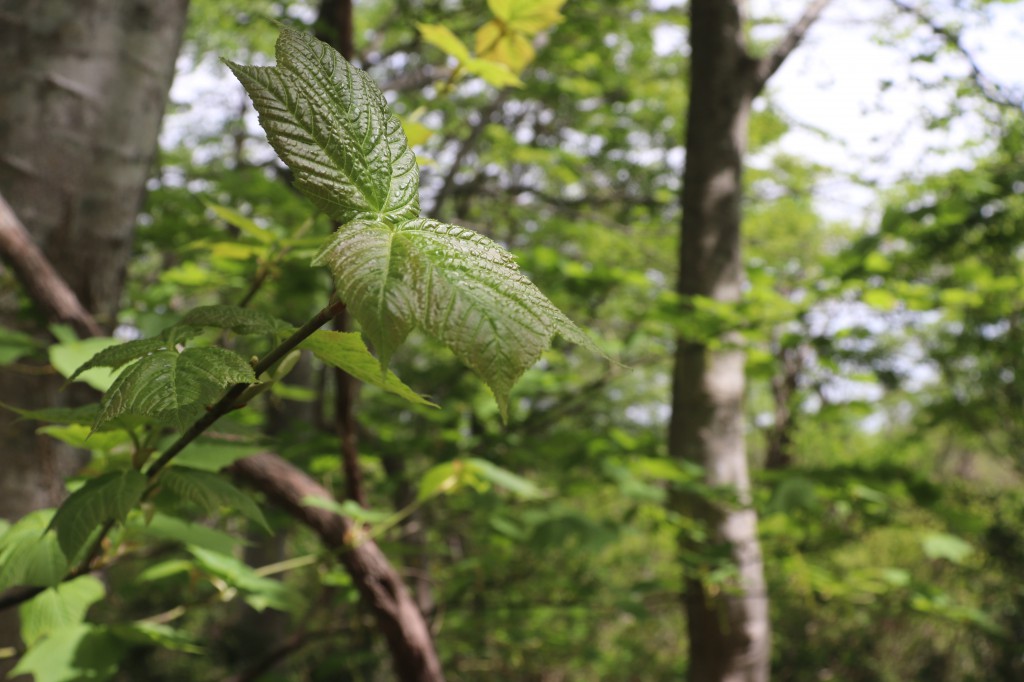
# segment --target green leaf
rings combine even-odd
[[[223,507],[233,509],[259,524],[270,533],[271,531],[261,511],[253,498],[239,490],[223,477],[217,474],[178,466],[165,469],[160,476],[159,481],[163,487],[183,499],[193,502],[209,512],[217,512]]]
[[[365,383],[374,385],[414,403],[428,406],[437,407],[435,404],[417,394],[390,371],[382,374],[380,362],[369,352],[360,334],[355,332],[342,332],[321,330],[315,332],[301,343],[300,347],[309,350],[324,363],[343,370],[355,378]]]
[[[196,308],[187,313],[176,326],[181,327],[209,327],[229,330],[237,334],[244,335],[271,334],[276,335],[292,331],[292,327],[285,322],[273,316],[259,311],[227,305],[210,305]]]
[[[1,402],[0,407],[11,411],[26,419],[63,424],[82,424],[87,425],[94,424],[99,413],[99,404],[95,403],[77,407],[64,407],[46,408],[35,410],[27,410],[15,407]]]
[[[960,538],[950,534],[938,532],[933,532],[926,535],[921,542],[924,553],[930,559],[944,559],[956,564],[962,564],[974,552],[974,548],[971,544]]]
[[[37,682],[101,682],[112,679],[117,672],[118,665],[128,649],[104,627],[81,623],[54,632],[26,652],[13,671],[12,675],[32,675]]]
[[[513,256],[496,243],[473,231],[421,218],[396,226],[384,223],[356,221],[342,227],[313,263],[330,265],[338,283],[339,292],[377,350],[383,365],[416,324],[451,348],[456,356],[481,376],[494,393],[503,416],[507,416],[508,396],[515,381],[536,362],[556,334],[594,350],[587,336],[559,310],[520,272]]]
[[[315,496],[306,496],[301,501],[302,505],[323,509],[359,522],[374,523],[380,523],[391,519],[394,513],[368,509],[363,507],[353,500],[346,500],[340,503],[334,500]]]
[[[129,513],[139,502],[147,484],[146,477],[134,469],[117,472],[109,472],[89,481],[69,496],[57,511],[48,527],[55,530],[60,547],[68,561],[73,561],[89,540],[94,531],[108,521],[115,520],[123,522]]]
[[[207,208],[225,222],[264,244],[269,244],[275,240],[275,235],[270,231],[261,227],[251,219],[243,215],[231,208],[203,201]]]
[[[21,358],[30,355],[44,346],[40,341],[29,335],[16,330],[0,326],[0,365],[6,365],[16,361]]]
[[[297,590],[279,581],[261,576],[251,567],[235,558],[190,546],[189,551],[193,554],[203,569],[246,594],[245,601],[255,610],[260,611],[270,608],[295,614],[300,613],[306,607],[306,600]]]
[[[0,537],[0,591],[17,585],[49,587],[59,583],[67,571],[68,562],[63,553],[54,534],[45,533],[54,515],[55,510],[48,509],[32,512],[21,518]]]
[[[48,354],[51,365],[63,376],[69,379],[74,375],[78,381],[82,381],[101,392],[109,389],[116,379],[116,372],[100,368],[95,368],[80,374],[76,371],[97,354],[107,348],[112,346],[119,345],[117,340],[110,338],[90,338],[82,340],[67,341],[53,345],[48,348]]]
[[[267,450],[264,446],[225,442],[206,439],[199,439],[191,444],[171,461],[173,466],[180,466],[212,472],[218,472],[239,459]]]
[[[462,64],[471,59],[468,47],[450,29],[443,25],[422,23],[417,23],[416,27],[425,42],[438,48],[446,54],[453,57]]]
[[[130,523],[126,528],[129,537],[139,536],[180,543],[184,545],[192,545],[223,554],[230,554],[237,545],[245,543],[240,537],[197,523],[189,522],[157,511],[145,525]]]
[[[110,626],[110,632],[120,639],[131,645],[144,646],[158,646],[165,649],[187,653],[196,654],[204,653],[204,649],[199,645],[186,633],[167,625],[145,621],[136,621],[129,623],[121,623]]]
[[[272,146],[294,173],[296,184],[320,209],[343,224],[362,214],[371,214],[383,220],[400,221],[418,215],[418,166],[397,118],[389,110],[383,95],[367,74],[351,66],[333,49],[303,32],[284,29],[276,44],[277,67],[258,67],[226,63],[248,91]]]
[[[22,639],[29,647],[33,646],[41,639],[58,630],[83,622],[90,606],[102,599],[106,593],[103,583],[93,576],[85,575],[46,590],[21,606],[19,610]]]
[[[84,372],[90,369],[98,367],[106,367],[115,369],[159,350],[167,348],[167,341],[161,338],[150,338],[131,341],[124,343],[107,347],[97,353],[90,359],[76,369],[68,379],[68,381],[73,381]]]
[[[556,334],[596,351],[589,339],[520,273],[512,255],[492,241],[470,230],[418,217],[418,169],[399,120],[388,109],[382,94],[366,74],[351,66],[329,46],[303,33],[285,29],[278,40],[276,67],[229,66],[249,92],[271,144],[295,174],[297,185],[315,204],[342,224],[313,262],[331,267],[340,293],[386,367],[393,352],[417,325],[449,346],[462,361],[479,373],[496,397],[502,416],[506,418],[511,385],[537,360]],[[547,22],[560,4],[531,2],[530,11],[517,19],[529,24],[536,10]]]
[[[217,347],[186,348],[181,354],[171,350],[158,351],[141,359],[123,371],[103,398],[97,426],[123,414],[149,416],[184,429],[203,412],[204,407],[219,398],[224,388],[237,383],[252,383],[255,379],[252,367],[236,353]]]
[[[454,492],[461,484],[462,462],[456,461],[443,462],[428,469],[421,478],[419,490],[417,496],[417,501],[422,501],[441,494],[448,494]]]
[[[505,489],[521,497],[531,499],[539,499],[545,497],[544,491],[531,481],[512,472],[500,467],[489,461],[478,458],[469,458],[465,460],[466,470],[494,485]]]

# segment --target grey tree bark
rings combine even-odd
[[[136,219],[155,152],[158,132],[185,24],[187,0],[0,0],[0,159],[0,191],[41,250],[84,305],[109,329],[117,311]],[[35,434],[32,423],[16,423],[9,412],[0,413],[0,469],[0,518],[14,519],[35,508],[54,505],[62,495],[62,476],[78,465],[74,454]],[[0,368],[0,396],[17,396],[20,406],[31,408],[59,404],[59,380],[39,368]],[[0,295],[0,322],[39,332],[13,314],[18,304],[13,290]],[[16,643],[16,626],[8,616],[0,616],[0,648]],[[6,670],[0,659],[0,676]]]
[[[726,558],[736,566],[736,578],[724,586],[705,583],[699,570],[687,570],[684,580],[684,605],[687,616],[690,649],[688,678],[693,682],[765,682],[769,678],[770,626],[762,557],[757,535],[757,517],[750,505],[750,479],[744,432],[745,357],[728,336],[720,348],[711,349],[703,341],[681,338],[676,349],[669,442],[671,456],[703,465],[707,484],[733,489],[739,504],[726,505],[693,496],[675,495],[674,508],[705,522],[708,538],[697,545],[685,536],[680,541],[685,556],[710,555]],[[742,296],[744,277],[741,256],[741,177],[752,101],[820,14],[829,0],[814,0],[771,53],[757,60],[748,53],[744,37],[746,0],[690,0],[691,77],[682,199],[683,215],[678,290],[684,297],[703,296],[722,302],[737,302]]]

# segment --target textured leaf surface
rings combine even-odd
[[[494,242],[470,230],[420,218],[398,226],[359,221],[343,226],[314,262],[330,266],[338,282],[339,292],[386,364],[393,351],[416,325],[449,346],[458,358],[479,374],[493,391],[503,415],[507,413],[508,395],[516,380],[539,359],[555,334],[593,349],[591,341],[520,272],[512,255]]]
[[[296,176],[297,184],[319,207],[343,224],[313,262],[331,268],[341,295],[385,366],[396,349],[416,325],[449,346],[464,363],[480,374],[495,395],[503,417],[507,417],[509,393],[517,378],[541,356],[555,334],[597,350],[584,334],[520,273],[513,257],[499,245],[475,232],[418,217],[418,170],[398,119],[388,109],[382,94],[366,74],[351,66],[328,46],[302,33],[285,29],[277,42],[277,67],[230,66],[250,94],[271,143]],[[530,2],[522,12],[499,2],[492,10],[522,31],[557,20],[560,1],[542,3]],[[466,47],[447,31],[428,29],[424,35],[461,55]]]
[[[202,413],[204,407],[219,398],[224,388],[237,383],[250,383],[255,381],[252,367],[236,353],[217,347],[188,348],[180,353],[170,350],[159,351],[142,358],[122,372],[103,398],[101,412],[96,424],[101,424],[124,414],[150,416],[183,429]]]
[[[195,308],[186,314],[176,326],[183,327],[209,327],[229,330],[239,335],[266,334],[277,334],[290,331],[291,327],[285,322],[273,316],[259,311],[227,305],[213,305]]]
[[[432,406],[436,406],[412,390],[390,371],[382,374],[379,361],[368,351],[360,333],[319,330],[301,343],[300,347],[309,350],[324,363],[339,368],[362,382],[374,385],[417,404]]]
[[[165,470],[160,477],[160,482],[165,488],[181,498],[193,502],[209,512],[217,512],[223,507],[233,509],[257,523],[270,532],[270,529],[260,509],[253,499],[234,486],[222,476],[211,472],[189,469],[185,467],[172,467]]]
[[[151,353],[167,347],[167,342],[160,337],[135,340],[105,348],[75,370],[68,380],[73,381],[81,374],[90,369],[98,367],[105,367],[115,369]]]
[[[146,477],[133,469],[119,472],[110,472],[89,481],[69,496],[57,511],[49,526],[55,530],[61,550],[70,562],[82,549],[96,529],[108,521],[117,520],[122,522],[139,501],[147,485]]]
[[[280,34],[276,49],[278,64],[272,68],[228,64],[250,95],[271,144],[294,173],[297,186],[322,210],[344,224],[360,214],[373,214],[397,221],[418,215],[418,169],[397,117],[388,110],[383,95],[366,73],[351,66],[334,49],[302,32],[286,29]]]

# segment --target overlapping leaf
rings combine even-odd
[[[160,484],[180,498],[193,502],[207,511],[214,512],[223,507],[231,508],[259,524],[269,532],[270,529],[259,507],[253,499],[238,489],[224,478],[214,473],[181,467],[171,467],[161,473]]]
[[[230,66],[248,90],[272,144],[296,175],[298,186],[321,208],[344,224],[313,262],[331,267],[340,293],[385,366],[395,349],[416,325],[447,344],[461,360],[481,375],[492,390],[505,416],[511,386],[540,356],[555,335],[594,348],[585,335],[520,273],[513,257],[498,244],[469,230],[418,217],[418,174],[401,125],[387,109],[383,96],[367,75],[353,68],[327,45],[296,31],[284,30],[277,44],[277,67]]]
[[[103,524],[113,520],[124,521],[128,514],[138,503],[147,485],[146,477],[134,470],[107,473],[89,481],[73,493],[60,507],[49,525],[55,530],[60,547],[69,562],[75,558],[88,542],[93,533]]]
[[[313,262],[331,267],[342,295],[384,362],[417,324],[450,347],[458,358],[479,374],[492,390],[504,415],[512,386],[528,367],[535,363],[556,333],[575,343],[592,347],[590,340],[519,271],[513,257],[498,244],[470,230],[420,218],[398,226],[359,221],[343,226]]]

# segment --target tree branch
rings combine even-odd
[[[49,320],[70,323],[82,336],[104,336],[103,330],[32,240],[28,232],[4,198],[0,194],[0,252],[23,285],[31,298],[44,312]]]
[[[1011,95],[1001,86],[987,77],[972,54],[963,44],[960,35],[952,29],[941,25],[923,12],[920,8],[912,6],[902,0],[892,0],[893,4],[901,11],[916,18],[949,46],[962,55],[967,63],[970,70],[970,78],[984,98],[997,105],[1017,109],[1024,108],[1024,99]]]
[[[307,497],[333,499],[329,492],[302,471],[276,455],[264,452],[236,461],[227,471],[261,491],[277,506],[318,534],[324,545],[335,551],[377,619],[378,625],[388,641],[398,679],[413,682],[439,682],[444,679],[430,632],[407,587],[372,538],[365,536],[351,520],[324,509],[304,504]]]
[[[769,54],[757,60],[754,70],[754,94],[760,93],[768,80],[779,68],[792,51],[801,43],[809,29],[819,17],[831,0],[812,0],[801,16],[789,27],[785,35]]]

